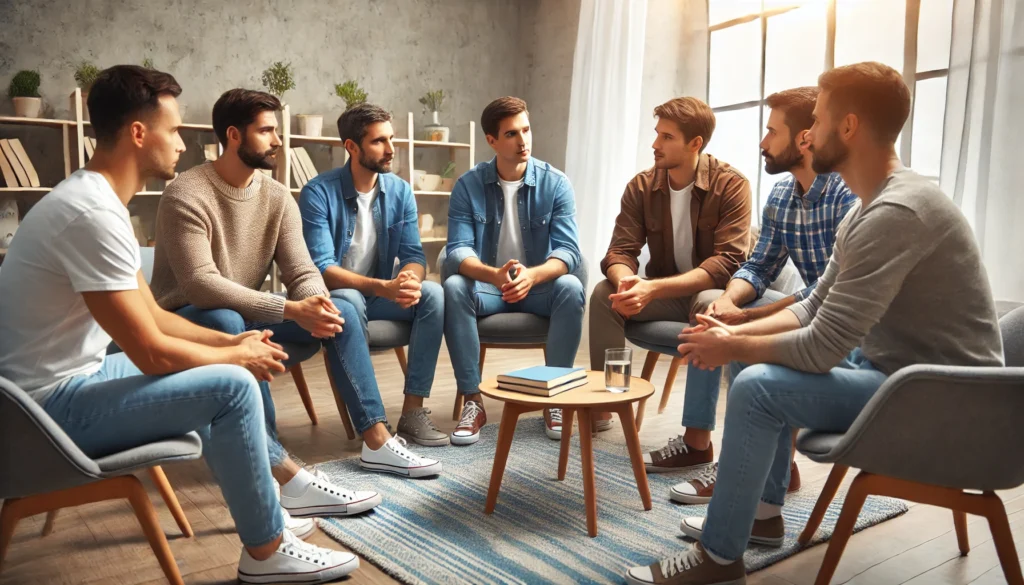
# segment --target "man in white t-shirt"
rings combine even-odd
[[[281,361],[287,357],[265,331],[253,331],[234,336],[205,329],[159,308],[142,274],[139,251],[126,205],[150,177],[171,179],[184,144],[177,131],[181,123],[176,98],[182,90],[171,75],[136,66],[117,66],[103,71],[90,90],[88,105],[98,147],[90,163],[57,186],[28,213],[8,252],[0,279],[0,374],[28,392],[87,456],[97,458],[155,441],[195,431],[202,437],[204,456],[218,481],[244,547],[237,574],[244,583],[303,578],[305,582],[321,582],[347,575],[359,566],[354,555],[302,543],[287,529],[273,485],[258,380],[269,380],[284,369]],[[125,353],[105,355],[112,338]]]

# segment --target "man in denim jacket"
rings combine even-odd
[[[356,309],[365,337],[369,339],[368,322],[381,319],[412,322],[403,412],[397,431],[419,444],[429,446],[448,445],[448,435],[437,430],[422,402],[431,392],[443,330],[443,292],[438,284],[424,280],[426,262],[419,235],[417,205],[409,184],[390,172],[394,153],[391,114],[377,106],[363,103],[346,111],[338,119],[339,134],[350,157],[344,166],[318,175],[302,189],[299,204],[303,222],[303,235],[314,263],[320,271],[333,297],[344,299]],[[352,367],[372,367],[367,359],[365,364],[353,364]]]
[[[531,157],[532,134],[525,101],[509,96],[491,102],[482,113],[481,126],[496,157],[469,170],[456,182],[449,205],[447,253],[443,268],[445,304],[445,335],[455,372],[458,392],[467,396],[461,419],[450,439],[454,445],[475,444],[486,418],[479,392],[480,376],[478,361],[480,345],[476,318],[502,313],[529,312],[550,319],[545,358],[547,366],[572,366],[580,342],[585,302],[585,273],[578,244],[574,191],[567,177],[550,165]],[[561,424],[560,413],[554,409],[545,413],[549,437],[560,438]]]

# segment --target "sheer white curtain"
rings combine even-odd
[[[940,184],[961,208],[976,233],[996,300],[1024,301],[1024,167],[1021,158],[1021,144],[1024,128],[1021,106],[1024,102],[1024,7],[1016,0],[956,0],[943,138]]]
[[[572,76],[565,171],[575,188],[581,250],[590,265],[590,289],[600,281],[598,264],[606,252],[624,187],[636,172],[637,146],[644,53],[647,0],[582,0]]]

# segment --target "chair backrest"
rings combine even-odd
[[[97,464],[80,450],[63,431],[29,395],[5,378],[0,377],[0,498],[22,497],[38,493],[64,489],[91,482],[99,478],[100,469]]]
[[[1024,305],[1011,311],[1002,317],[999,322],[1003,343],[1005,362],[1006,367],[1024,367]]]

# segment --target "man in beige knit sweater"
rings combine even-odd
[[[322,341],[338,391],[364,441],[361,464],[364,468],[410,476],[435,475],[441,471],[440,462],[415,456],[389,433],[365,338],[352,305],[331,297],[303,242],[299,209],[286,187],[259,171],[273,168],[281,142],[276,132],[276,114],[281,104],[274,96],[261,92],[237,89],[226,92],[213,107],[213,127],[224,149],[218,160],[183,172],[163,193],[157,217],[153,291],[161,306],[199,324],[230,333],[258,329],[271,331],[277,343],[306,344]],[[273,405],[267,381],[261,382],[269,439],[268,444],[275,475],[282,487],[282,505],[295,516],[349,514],[372,507],[356,494],[329,484],[324,477],[312,477],[293,464],[277,440]],[[280,269],[288,298],[260,291],[274,261]]]

